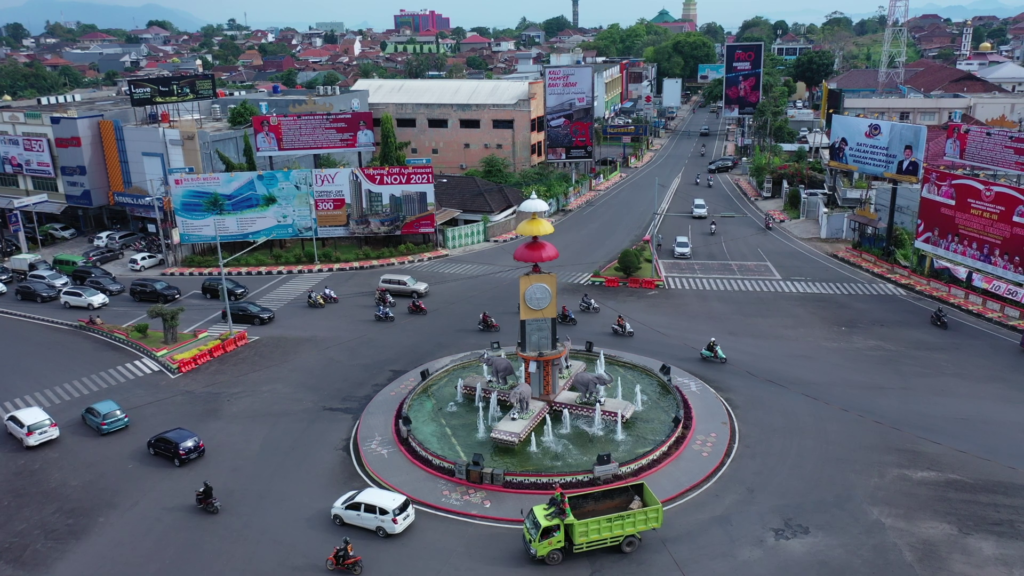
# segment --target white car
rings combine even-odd
[[[799,133],[799,137],[807,137],[810,131],[806,128],[800,128]]]
[[[691,253],[692,248],[687,236],[676,236],[673,246],[673,258],[691,258],[692,252]]]
[[[48,233],[55,238],[58,239],[68,240],[77,237],[78,233],[74,228],[65,224],[53,224],[49,226]]]
[[[91,310],[105,306],[110,303],[107,296],[92,288],[76,286],[64,289],[60,295],[60,302],[65,308],[78,307],[83,307]]]
[[[133,271],[143,271],[151,267],[164,264],[164,260],[162,256],[146,252],[142,252],[130,257],[128,265],[129,269]]]
[[[7,290],[7,288],[5,284],[1,282],[0,283],[0,295],[5,294],[6,294]]]
[[[708,208],[706,203],[703,199],[695,198],[692,204],[692,218],[708,218]]]
[[[110,236],[116,233],[113,231],[104,231],[94,236],[93,245],[97,247],[106,247],[107,240],[109,236]]]
[[[372,530],[381,538],[402,532],[415,520],[415,510],[410,500],[402,495],[391,491],[375,488],[365,488],[361,490],[348,492],[332,504],[331,513],[332,521],[339,526],[347,524]]]
[[[57,423],[42,409],[38,407],[33,406],[14,411],[6,417],[5,422],[7,432],[19,440],[26,449],[59,437],[60,433]]]

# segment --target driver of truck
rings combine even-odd
[[[554,538],[558,536],[560,530],[558,525],[553,525],[547,527],[542,530],[540,537],[540,541],[545,541]]]

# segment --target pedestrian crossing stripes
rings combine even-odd
[[[110,387],[143,377],[150,374],[161,371],[160,367],[153,361],[147,358],[143,358],[120,366],[76,379],[61,385],[3,402],[0,414],[5,415],[14,411],[31,406],[46,408],[86,396]]]
[[[885,283],[843,283],[773,280],[665,277],[666,287],[670,289],[728,291],[747,291],[824,294],[847,295],[904,295],[905,291],[895,286]]]
[[[528,267],[518,267],[512,268],[481,264],[469,264],[460,262],[442,261],[430,261],[410,264],[404,268],[430,272],[476,276],[484,276],[509,278],[521,276],[528,271]],[[570,272],[557,272],[560,281],[570,283],[588,283],[592,273]]]
[[[256,303],[275,311],[300,295],[305,295],[307,291],[330,276],[330,274],[308,274],[294,277],[276,289],[258,299]],[[208,334],[215,337],[227,332],[229,328],[226,322],[220,322],[208,328]]]

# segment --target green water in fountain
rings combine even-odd
[[[624,440],[615,440],[615,421],[604,419],[601,434],[593,434],[593,418],[580,415],[571,416],[571,433],[563,434],[563,417],[559,408],[550,412],[554,442],[544,441],[546,424],[543,419],[534,429],[538,450],[531,453],[529,437],[516,448],[499,445],[489,439],[491,427],[487,425],[488,400],[482,399],[486,437],[478,438],[478,411],[472,394],[464,395],[462,403],[454,403],[455,411],[449,411],[449,404],[456,401],[455,390],[458,380],[473,375],[482,375],[481,365],[475,362],[449,370],[433,378],[418,390],[410,401],[408,412],[413,422],[412,433],[419,442],[433,452],[450,460],[460,459],[469,460],[475,452],[484,454],[486,466],[516,472],[557,473],[591,470],[598,453],[610,452],[615,461],[623,463],[641,456],[663,443],[674,428],[672,420],[679,409],[677,399],[665,382],[646,371],[607,359],[606,372],[613,377],[611,385],[604,389],[606,398],[616,398],[619,377],[622,381],[622,399],[634,403],[636,385],[641,384],[644,410],[635,412],[623,426]],[[576,358],[575,354],[572,359],[587,362],[587,372],[593,372],[595,360],[589,356]],[[499,402],[502,414],[507,415],[511,409],[510,405]],[[513,358],[513,363],[518,371],[519,361]]]

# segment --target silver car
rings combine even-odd
[[[386,274],[381,276],[378,287],[388,290],[393,295],[406,295],[416,299],[428,293],[429,287],[427,283],[418,281],[410,275],[390,274]]]
[[[703,199],[695,198],[692,204],[692,218],[708,218],[708,208],[706,203]]]
[[[687,236],[676,236],[673,246],[673,258],[691,258],[692,254],[692,248]]]
[[[52,288],[59,290],[69,286],[70,282],[68,278],[59,272],[51,270],[38,270],[27,274],[27,281],[37,281],[43,283]]]

